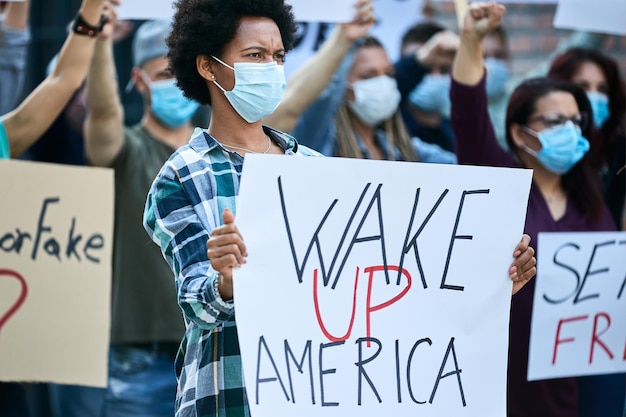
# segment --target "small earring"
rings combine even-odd
[[[211,76],[211,80],[215,80],[215,75],[212,74]]]

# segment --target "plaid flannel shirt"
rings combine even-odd
[[[242,156],[223,147],[205,131],[196,129],[189,143],[176,151],[161,169],[148,194],[144,215],[144,226],[150,236],[160,247],[175,276],[178,301],[184,315],[186,330],[176,361],[178,388],[176,399],[176,417],[194,417],[217,416],[222,417],[249,416],[234,315],[234,303],[221,298],[215,284],[217,275],[206,256],[206,243],[213,228],[222,224],[222,212],[226,207],[235,213],[243,160]],[[265,133],[289,155],[316,156],[320,154],[296,143],[293,137],[265,126]]]

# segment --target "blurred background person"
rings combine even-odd
[[[612,58],[599,51],[582,48],[574,48],[568,50],[555,58],[548,71],[548,76],[554,78],[571,82],[580,87],[586,92],[592,109],[589,122],[593,128],[590,138],[590,162],[601,180],[604,199],[618,228],[623,228],[621,219],[624,208],[626,189],[625,172],[620,170],[626,163],[625,133],[626,111],[626,95],[624,83],[620,76],[618,65]],[[579,416],[591,417],[601,415],[611,415],[607,404],[602,400],[609,394],[618,399],[624,397],[624,374],[579,377]]]
[[[0,116],[14,109],[17,104],[24,85],[27,49],[31,39],[29,27],[30,0],[26,0],[22,2],[8,2],[0,15]]]
[[[456,50],[458,46],[458,36],[440,24],[432,21],[424,21],[412,26],[403,36],[401,43],[401,57],[394,65],[395,76],[401,96],[400,109],[402,117],[410,135],[419,138],[425,142],[435,144],[449,151],[454,151],[454,137],[449,118],[450,107],[449,94],[450,78],[449,74]]]
[[[103,417],[135,416],[152,417],[169,417],[173,416],[177,386],[174,362],[184,331],[184,322],[177,303],[172,274],[158,247],[152,245],[142,226],[142,216],[146,195],[161,166],[178,147],[187,143],[193,131],[191,120],[199,104],[184,97],[169,69],[165,39],[172,28],[169,20],[157,20],[144,22],[135,33],[133,41],[133,66],[131,76],[136,90],[141,94],[143,101],[143,116],[137,124],[127,127],[124,123],[124,111],[118,91],[112,36],[99,36],[87,79],[87,110],[84,133],[85,145],[88,163],[93,166],[112,168],[115,173],[115,216],[113,254],[111,340],[108,381],[104,402]]]
[[[398,106],[400,102],[400,95],[395,78],[394,68],[383,46],[376,38],[365,35],[370,28],[364,28],[361,37],[355,37],[354,45],[346,54],[329,85],[320,96],[301,116],[293,132],[300,142],[326,155],[358,158],[453,163],[457,162],[455,156],[436,145],[427,143],[418,138],[410,136],[404,124]]]
[[[620,75],[618,64],[614,59],[600,51],[583,48],[571,48],[554,59],[548,71],[549,77],[565,80],[574,83],[585,90],[591,105],[593,114],[591,118],[594,130],[590,138],[591,146],[590,154],[592,166],[600,176],[602,181],[604,198],[617,224],[621,229],[621,216],[624,209],[624,202],[626,190],[625,172],[620,170],[626,163],[625,159],[626,153],[625,145],[626,141],[626,94],[624,82]]]

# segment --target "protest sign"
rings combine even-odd
[[[369,33],[381,41],[392,62],[400,57],[401,38],[410,27],[423,19],[422,10],[423,0],[374,0],[373,3],[377,20],[375,25]],[[332,20],[326,19],[319,19],[327,22],[299,22],[295,45],[293,49],[288,52],[285,64],[285,72],[288,77],[301,65],[314,54],[328,37],[333,27]],[[355,9],[351,14],[354,15]]]
[[[308,0],[293,0],[295,18],[299,22],[294,48],[288,53],[284,71],[288,77],[301,65],[316,52],[328,36],[333,22],[350,21],[356,12],[353,1],[324,0],[320,2],[312,2]],[[371,33],[382,41],[392,60],[398,59],[399,55],[401,37],[408,28],[422,18],[421,9],[423,0],[374,0],[374,5],[377,22]],[[171,19],[174,13],[173,0],[137,0],[123,2],[117,9],[118,19]]]
[[[117,15],[119,20],[130,20],[134,19],[139,20],[171,20],[174,14],[174,0],[132,0],[128,1],[122,1],[120,5],[117,9]]]
[[[538,239],[537,270],[532,317],[528,375],[529,380],[625,372],[626,366],[626,232],[580,232],[576,233],[540,233]]]
[[[560,0],[498,0],[497,3],[508,4],[554,4],[558,2]],[[456,2],[456,0],[435,0],[435,2],[445,3],[446,2]]]
[[[296,20],[301,22],[305,21],[312,22],[318,21],[327,22],[348,22],[352,20],[356,12],[354,0],[286,0],[286,3],[291,5]]]
[[[556,28],[570,29],[617,35],[626,35],[626,1],[622,0],[559,0],[553,23]]]
[[[233,276],[238,331],[251,414],[257,417],[379,415],[461,416],[501,417],[506,414],[506,375],[511,284],[508,274],[514,248],[521,238],[531,178],[530,170],[333,158],[310,158],[247,154],[244,164],[236,220],[248,250],[247,262]]]
[[[113,217],[113,170],[95,168],[75,167],[20,161],[0,161],[0,216],[2,220],[0,228],[0,381],[40,381],[106,387],[110,321],[111,264]]]

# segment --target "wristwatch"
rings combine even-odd
[[[77,34],[83,35],[91,37],[96,37],[102,30],[107,21],[106,16],[102,15],[98,26],[93,26],[86,22],[79,12],[74,20],[72,27],[72,31]]]

